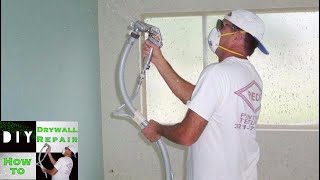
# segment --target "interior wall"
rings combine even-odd
[[[52,1],[34,0],[1,0],[1,120],[12,121],[78,121],[79,129],[79,180],[97,179],[103,179],[101,119],[99,56],[98,35],[98,0],[56,0]]]
[[[318,8],[320,3],[316,0],[275,0],[271,1],[253,0],[231,1],[233,0],[220,1],[198,0],[175,0],[177,1],[165,0],[160,1],[152,0],[99,0],[99,34],[101,83],[103,144],[105,180],[126,180],[147,179],[158,180],[163,179],[163,171],[161,162],[161,158],[156,148],[144,139],[141,135],[139,127],[130,120],[118,119],[112,116],[111,112],[121,104],[115,76],[120,54],[126,41],[130,23],[141,18],[146,13],[192,13],[222,11],[227,11],[239,8],[250,9],[256,11],[261,11],[281,9],[312,8]],[[257,138],[261,148],[261,159],[259,163],[259,179],[266,180],[285,180],[318,179],[319,175],[318,169],[319,160],[318,162],[319,152],[318,145],[319,135],[318,131],[258,131]],[[184,147],[169,143],[168,148],[176,180],[180,180],[184,179],[184,167],[186,152]],[[128,90],[132,90],[139,72],[139,46],[137,42],[131,50],[126,68],[126,79]],[[137,104],[138,108],[140,103],[138,100]]]

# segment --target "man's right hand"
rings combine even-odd
[[[147,57],[149,54],[151,48],[153,48],[152,59],[151,57],[151,62],[156,66],[165,60],[159,47],[152,43],[151,41],[147,40],[146,40],[143,47],[143,51],[144,57]]]
[[[47,153],[51,153],[51,147],[48,147],[46,150]]]

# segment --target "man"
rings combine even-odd
[[[246,10],[234,10],[225,16],[223,20],[218,20],[216,27],[211,32],[208,38],[209,45],[211,49],[218,57],[219,63],[213,64],[206,67],[201,74],[196,86],[195,86],[181,78],[173,69],[164,57],[158,47],[147,41],[144,46],[144,54],[146,55],[150,52],[150,47],[153,47],[152,61],[174,94],[184,103],[189,107],[185,117],[181,122],[174,125],[162,125],[153,120],[150,120],[148,126],[142,130],[145,136],[152,142],[156,141],[162,136],[178,144],[189,146],[187,176],[189,180],[257,180],[257,164],[259,157],[259,147],[256,141],[256,126],[260,111],[261,98],[262,94],[262,80],[252,64],[248,61],[247,57],[251,55],[257,46],[263,53],[268,54],[261,41],[264,33],[264,23],[258,16],[251,12]]]
[[[52,176],[52,180],[69,180],[69,177],[71,173],[71,171],[73,167],[73,162],[71,158],[71,157],[75,156],[75,155],[77,152],[76,148],[72,145],[68,145],[70,146],[65,147],[62,154],[65,156],[60,158],[59,158],[57,162],[53,157],[51,153],[51,149],[49,147],[47,150],[49,158],[54,167],[52,170],[51,170],[44,168],[41,170],[45,173],[47,173]]]

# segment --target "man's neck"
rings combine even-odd
[[[218,56],[218,59],[219,63],[230,57],[234,57],[238,58],[242,60],[249,60],[245,57],[241,56],[228,53],[225,54],[220,56]]]
[[[220,48],[218,53],[217,54],[219,62],[221,62],[225,59],[229,58],[230,57],[235,57],[240,59],[247,60],[247,58],[243,50],[235,47],[231,48],[232,50],[233,51],[239,53],[239,54],[232,53]],[[245,56],[242,56],[243,55]]]

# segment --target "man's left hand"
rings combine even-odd
[[[45,173],[46,173],[46,171],[47,169],[43,167],[42,169],[41,167],[42,172]]]
[[[161,136],[160,135],[158,132],[160,125],[159,123],[153,120],[150,120],[147,126],[148,127],[145,127],[142,131],[142,132],[146,138],[150,140],[152,142],[154,142],[160,139]]]

